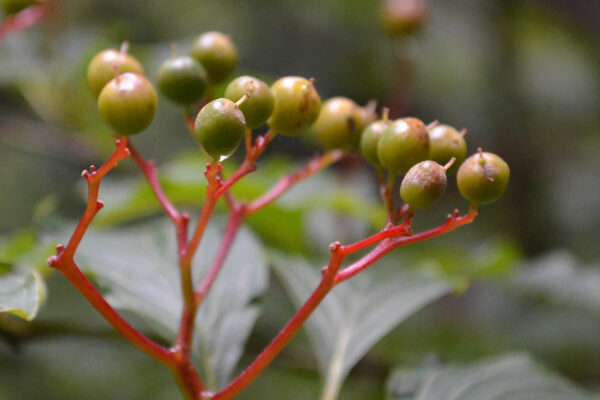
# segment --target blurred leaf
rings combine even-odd
[[[566,251],[557,251],[526,263],[520,267],[519,272],[512,277],[511,284],[527,293],[532,293],[546,297],[553,301],[563,304],[567,304],[586,308],[596,312],[600,312],[600,269],[583,267],[577,261],[574,256]]]
[[[326,381],[326,391],[336,393],[350,370],[378,340],[411,315],[426,305],[451,291],[451,286],[442,280],[416,273],[403,272],[395,265],[378,265],[334,289],[307,321],[308,334],[322,373]],[[300,259],[275,255],[273,259],[273,266],[296,306],[302,305],[318,285],[321,275],[319,271],[311,267]]]
[[[34,319],[45,297],[45,285],[39,274],[35,271],[25,268],[1,262],[0,263],[0,313],[8,312],[28,321]]]
[[[106,291],[109,303],[117,308],[131,311],[144,318],[157,333],[172,341],[176,336],[182,306],[174,229],[169,220],[164,219],[154,222],[117,230],[105,231],[89,230],[75,256],[82,270],[92,275]],[[226,382],[240,357],[246,340],[259,313],[259,307],[251,302],[263,293],[267,286],[268,278],[265,261],[260,244],[249,230],[243,228],[238,234],[221,272],[199,311],[196,321],[196,333],[194,344],[208,383],[220,387]],[[222,236],[221,231],[214,223],[208,226],[193,263],[195,277],[200,279],[209,268]]]
[[[35,234],[29,230],[23,230],[25,231],[18,232],[10,237],[2,241],[0,245],[0,260],[8,262],[13,262],[18,259],[22,255],[32,251],[36,245],[36,241]]]
[[[542,368],[526,356],[517,354],[498,357],[466,367],[426,367],[416,370],[399,370],[392,375],[387,384],[388,400],[501,400],[590,400],[598,398],[575,387],[563,378]]]

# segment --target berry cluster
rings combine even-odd
[[[161,186],[155,164],[145,160],[132,144],[128,136],[140,133],[150,125],[156,112],[158,96],[152,84],[144,75],[141,64],[127,53],[127,43],[119,50],[103,50],[89,64],[87,78],[102,118],[119,136],[116,150],[100,168],[91,167],[82,174],[88,184],[88,202],[86,210],[67,245],[57,247],[57,254],[48,260],[51,266],[57,268],[116,329],[138,347],[170,368],[187,397],[196,400],[228,400],[234,398],[260,374],[286,345],[320,303],[334,287],[360,273],[394,249],[445,234],[476,219],[478,204],[494,201],[505,191],[509,178],[509,168],[499,156],[479,150],[468,159],[464,132],[436,122],[426,126],[420,119],[410,117],[390,120],[388,110],[384,108],[381,117],[375,112],[374,102],[362,107],[346,97],[334,97],[322,102],[313,80],[295,76],[281,77],[270,86],[255,77],[241,76],[229,82],[222,98],[212,99],[215,85],[222,83],[232,74],[237,62],[237,51],[229,37],[217,32],[209,32],[202,35],[194,42],[187,56],[178,56],[174,47],[172,57],[164,62],[158,72],[157,82],[160,92],[168,99],[184,107],[189,130],[211,161],[205,171],[207,186],[204,203],[193,232],[188,232],[189,214],[180,211],[169,199]],[[322,270],[321,282],[291,320],[245,370],[220,391],[208,392],[193,362],[192,345],[196,314],[220,271],[229,250],[244,220],[273,202],[298,182],[311,176],[351,153],[360,153],[377,169],[382,197],[387,208],[388,222],[379,232],[351,244],[331,243],[329,263]],[[171,347],[163,347],[133,327],[106,301],[81,272],[73,257],[88,227],[103,204],[98,198],[101,179],[122,160],[130,156],[140,167],[158,200],[175,226],[183,303],[177,338]],[[238,199],[229,189],[246,175],[256,169],[256,161],[276,134],[295,136],[311,127],[326,150],[293,174],[285,175],[267,191],[252,201]],[[412,231],[411,223],[414,211],[429,206],[441,197],[447,187],[447,174],[457,173],[458,189],[471,203],[471,209],[461,217],[456,209],[440,226],[418,233]],[[229,211],[229,219],[217,254],[208,272],[194,288],[192,261],[220,197],[226,201]],[[246,146],[246,158],[230,177],[224,178],[220,164],[235,151],[244,138]],[[395,181],[398,174],[405,174],[400,189],[400,196],[406,204],[396,209],[392,195]],[[369,247],[374,248],[348,266],[343,265],[347,258]],[[252,130],[265,124],[269,126],[269,132],[252,140]]]
[[[400,189],[400,196],[412,211],[429,206],[441,197],[447,186],[446,173],[453,174],[458,170],[457,181],[460,193],[476,207],[480,203],[488,203],[500,197],[506,188],[509,176],[509,167],[501,158],[493,154],[479,151],[465,161],[467,150],[464,134],[447,125],[432,124],[427,126],[420,119],[409,117],[389,121],[386,109],[380,120],[371,105],[362,107],[346,97],[334,97],[322,103],[313,81],[294,76],[283,77],[270,86],[255,77],[241,76],[228,83],[224,97],[206,102],[196,116],[193,132],[195,138],[214,163],[221,162],[232,154],[251,129],[268,123],[272,135],[278,133],[289,136],[295,136],[313,125],[318,138],[327,150],[337,149],[349,152],[360,151],[366,160],[375,166],[380,172],[385,169],[391,177],[405,173]],[[90,88],[98,100],[99,111],[104,120],[121,135],[137,134],[147,128],[153,119],[157,105],[157,95],[152,85],[143,75],[143,69],[139,62],[129,55],[126,44],[120,51],[106,50],[95,56],[89,65],[87,76]],[[200,36],[193,44],[187,56],[177,56],[175,48],[173,57],[165,61],[159,69],[157,82],[160,90],[169,100],[188,107],[204,99],[207,88],[224,81],[234,70],[237,60],[237,50],[228,36],[217,32],[209,32]]]

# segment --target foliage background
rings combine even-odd
[[[7,37],[0,50],[0,231],[6,234],[32,226],[55,207],[63,215],[77,217],[82,208],[78,189],[79,171],[102,160],[113,148],[107,128],[101,123],[85,83],[85,66],[94,53],[128,38],[151,78],[174,40],[183,48],[200,32],[214,29],[229,33],[239,47],[240,63],[237,72],[257,74],[271,80],[284,74],[315,76],[321,96],[348,95],[363,104],[374,97],[384,104],[397,104],[395,111],[468,128],[470,151],[479,146],[502,155],[511,167],[511,184],[503,199],[484,208],[476,223],[434,243],[395,253],[402,263],[439,270],[455,279],[477,278],[466,292],[439,300],[390,333],[354,368],[341,393],[342,399],[377,399],[383,397],[385,380],[394,366],[412,367],[431,357],[450,362],[467,362],[509,350],[526,350],[549,366],[590,389],[600,387],[599,307],[600,159],[600,4],[592,1],[531,0],[521,1],[432,0],[430,17],[423,31],[409,41],[393,42],[379,30],[375,0],[267,0],[244,2],[231,0],[123,1],[63,0],[60,13],[48,23]],[[105,399],[179,398],[168,371],[116,337],[60,276],[48,275],[48,299],[33,327],[22,327],[17,320],[3,321],[3,330],[28,332],[16,346],[0,341],[0,399]],[[318,397],[321,381],[304,331],[241,398],[280,397],[302,399]],[[146,156],[164,164],[195,148],[177,109],[162,98],[158,115],[150,130],[135,140]],[[292,250],[313,261],[340,232],[315,223],[320,220],[339,222],[348,206],[342,200],[328,209],[305,214],[283,229],[301,238],[301,247],[270,241],[262,229],[262,238],[269,248]],[[240,365],[245,365],[277,331],[294,309],[278,280],[273,277],[263,308]],[[372,199],[376,194],[367,165],[347,165],[334,172],[358,198]],[[277,138],[269,156],[303,159],[317,151],[314,142]],[[417,229],[437,223],[454,207],[466,207],[452,186],[443,203],[418,219]],[[350,240],[369,229],[360,217],[342,239]],[[125,179],[137,175],[133,163],[124,163],[116,174]],[[544,270],[535,275],[536,266],[560,271],[553,275]]]

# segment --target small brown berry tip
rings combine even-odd
[[[443,167],[446,172],[456,161],[456,157],[452,157]]]
[[[376,110],[377,106],[378,103],[376,99],[370,99],[364,107],[367,111],[373,112]]]
[[[341,243],[338,241],[334,242],[329,245],[329,250],[332,252],[339,250],[340,246],[341,248]]]
[[[463,137],[466,135],[468,131],[467,128],[463,128],[459,133],[460,136]]]
[[[123,41],[120,47],[120,53],[125,54],[127,54],[129,50],[129,42],[127,41]]]
[[[309,80],[310,85],[314,85],[316,81],[317,80],[313,77],[312,76]]]
[[[438,120],[435,120],[433,121],[427,125],[426,124],[426,129],[430,130],[431,129],[439,125],[440,124]]]
[[[250,96],[248,93],[246,93],[235,103],[238,107],[242,105]]]
[[[388,107],[384,107],[382,111],[382,118],[384,122],[388,122],[390,109]]]
[[[172,58],[176,58],[178,50],[177,43],[173,42],[170,46],[171,48]]]

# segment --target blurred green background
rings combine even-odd
[[[394,365],[415,366],[431,354],[448,361],[467,361],[508,350],[524,350],[534,354],[552,368],[590,388],[600,388],[600,277],[600,89],[600,2],[584,0],[431,0],[428,18],[421,31],[411,37],[390,38],[380,29],[376,0],[261,0],[244,2],[232,0],[129,0],[62,0],[57,13],[45,23],[6,37],[0,47],[0,231],[4,235],[33,225],[44,209],[36,206],[43,200],[66,216],[77,217],[82,209],[79,172],[93,163],[100,164],[113,148],[110,133],[99,117],[85,81],[85,67],[94,53],[128,39],[152,81],[175,41],[182,50],[201,32],[217,29],[230,35],[238,47],[240,59],[236,74],[253,74],[271,81],[283,75],[313,76],[322,98],[346,95],[363,105],[372,99],[391,107],[392,117],[410,115],[468,128],[469,153],[480,147],[501,155],[511,167],[511,180],[507,193],[495,204],[483,207],[477,222],[434,243],[396,254],[420,264],[433,260],[444,268],[478,278],[466,292],[437,301],[385,337],[352,372],[341,393],[341,399],[382,399],[385,379]],[[168,371],[113,335],[108,327],[58,275],[50,275],[48,300],[33,328],[13,346],[8,339],[0,342],[0,399],[176,399],[178,395]],[[316,399],[322,384],[303,332],[241,398]],[[197,148],[183,124],[182,111],[161,97],[157,117],[148,131],[133,139],[144,155],[164,164]],[[272,280],[263,309],[240,365],[246,365],[277,331],[294,309],[276,278]],[[567,280],[534,289],[514,283],[521,272],[541,261],[574,267]],[[365,164],[348,163],[334,170],[347,183],[360,176],[360,184],[348,183],[359,197],[373,198],[377,195],[372,170]],[[313,141],[278,137],[266,156],[302,160],[319,150]],[[446,199],[416,221],[416,230],[437,224],[451,209],[468,207],[451,184]],[[315,214],[304,222],[304,231],[319,230],[318,240],[292,250],[314,258],[343,232],[311,228],[311,220],[324,219]],[[132,163],[126,162],[113,174],[127,180],[138,175]],[[266,246],[286,248],[268,238],[255,224]],[[357,237],[369,228],[357,223]]]

